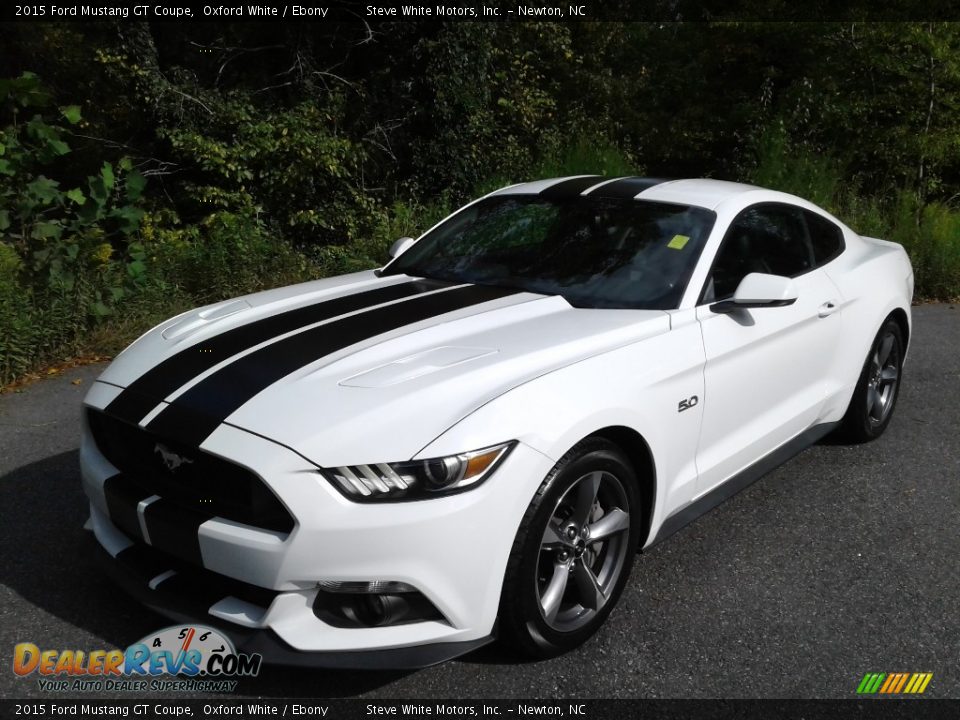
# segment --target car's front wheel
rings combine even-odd
[[[515,539],[507,569],[500,607],[501,636],[524,653],[536,657],[551,657],[582,644],[600,627],[617,603],[632,566],[641,526],[641,509],[635,472],[621,450],[608,440],[593,437],[578,444],[560,460],[544,480],[525,515]]]
[[[850,404],[839,429],[840,437],[851,442],[867,442],[880,436],[890,422],[899,392],[904,350],[903,335],[899,325],[894,319],[888,319],[877,334],[868,354]]]

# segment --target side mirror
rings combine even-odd
[[[776,307],[786,306],[792,304],[797,300],[798,294],[792,279],[783,276],[761,273],[750,273],[743,278],[731,299],[724,300],[710,305],[710,310],[716,313],[727,313],[741,309]]]
[[[414,238],[408,237],[401,237],[392,244],[389,250],[389,255],[391,259],[395,258],[407,250],[415,242]]]

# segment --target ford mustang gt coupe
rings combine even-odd
[[[584,643],[609,616],[628,580],[637,550],[650,547],[832,430],[854,443],[878,438],[891,421],[910,335],[913,272],[901,245],[859,235],[822,209],[791,195],[730,182],[581,176],[511,185],[468,204],[418,238],[397,240],[386,267],[262,292],[187,312],[149,331],[118,356],[93,385],[85,401],[81,463],[92,528],[107,571],[147,605],[179,621],[204,623],[275,663],[349,667],[418,667],[461,655],[498,637],[536,658],[555,655]]]

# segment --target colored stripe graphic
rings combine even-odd
[[[899,677],[899,675],[895,673],[889,675],[880,690],[880,693],[885,693],[889,692],[892,686],[895,685],[896,681]]]
[[[198,446],[230,415],[256,395],[284,377],[339,350],[389,332],[454,311],[522,292],[516,289],[485,286],[464,286],[378,308],[312,328],[265,346],[230,363],[190,388],[159,413],[147,426],[147,430],[191,446]]]
[[[137,423],[162,400],[198,375],[233,356],[261,343],[302,327],[377,305],[450,286],[450,283],[424,280],[400,283],[325,300],[266,317],[226,331],[209,339],[186,348],[156,365],[134,381],[107,406],[106,412],[133,424]]]
[[[932,679],[933,673],[867,673],[863,677],[856,690],[857,694],[922,694]]]

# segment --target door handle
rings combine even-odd
[[[837,310],[837,306],[835,302],[831,300],[826,302],[821,305],[818,311],[818,317],[823,318],[827,317],[832,314]]]

